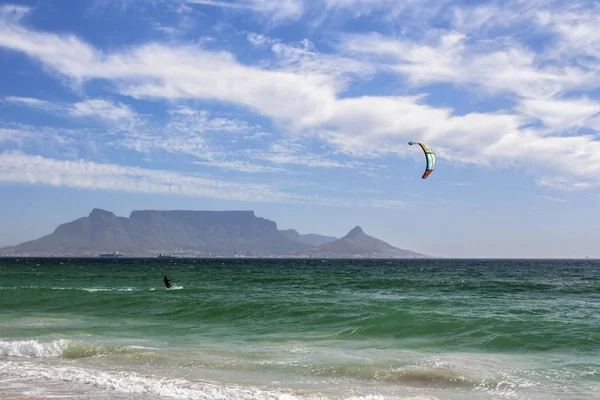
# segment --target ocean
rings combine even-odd
[[[371,400],[387,399],[600,399],[600,260],[430,260],[204,259],[0,259],[0,399],[232,399],[255,400],[336,399]],[[168,291],[162,281],[167,274],[174,286]]]

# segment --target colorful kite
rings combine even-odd
[[[407,143],[410,145],[418,144],[423,150],[425,154],[427,164],[426,169],[421,179],[425,179],[433,172],[436,161],[434,151],[422,142],[411,141]]]

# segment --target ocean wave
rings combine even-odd
[[[37,358],[60,357],[67,359],[78,359],[102,356],[118,353],[144,353],[155,350],[153,347],[134,345],[128,346],[110,346],[88,343],[83,341],[60,339],[47,342],[41,342],[37,340],[20,340],[6,341],[0,340],[0,357],[23,358]]]
[[[156,397],[209,400],[213,399],[226,400],[232,399],[241,400],[325,400],[331,398],[325,394],[312,392],[308,390],[277,388],[272,389],[261,387],[235,385],[212,382],[192,382],[182,379],[162,378],[124,371],[118,372],[110,372],[71,366],[52,366],[44,365],[7,363],[0,365],[0,376],[18,377],[35,381],[42,385],[46,382],[69,382],[70,384],[90,386],[103,391],[114,391],[126,394],[132,394]],[[340,398],[348,400],[382,400],[391,398],[401,400],[437,400],[437,397],[428,397],[420,395],[413,396],[399,395],[391,397],[376,394],[349,394]],[[340,399],[339,394],[334,397]]]
[[[26,340],[4,341],[0,341],[0,356],[8,357],[29,358],[54,357],[60,356],[69,343],[69,341],[61,339],[46,343],[42,343],[36,340]]]

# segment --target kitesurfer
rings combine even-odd
[[[166,275],[164,277],[164,282],[166,287],[169,288],[171,287],[170,281]]]

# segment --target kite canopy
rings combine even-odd
[[[411,141],[407,144],[412,145],[419,144],[422,149],[425,155],[426,159],[426,169],[421,179],[425,179],[433,172],[436,161],[435,155],[434,151],[425,144],[421,142]]]

